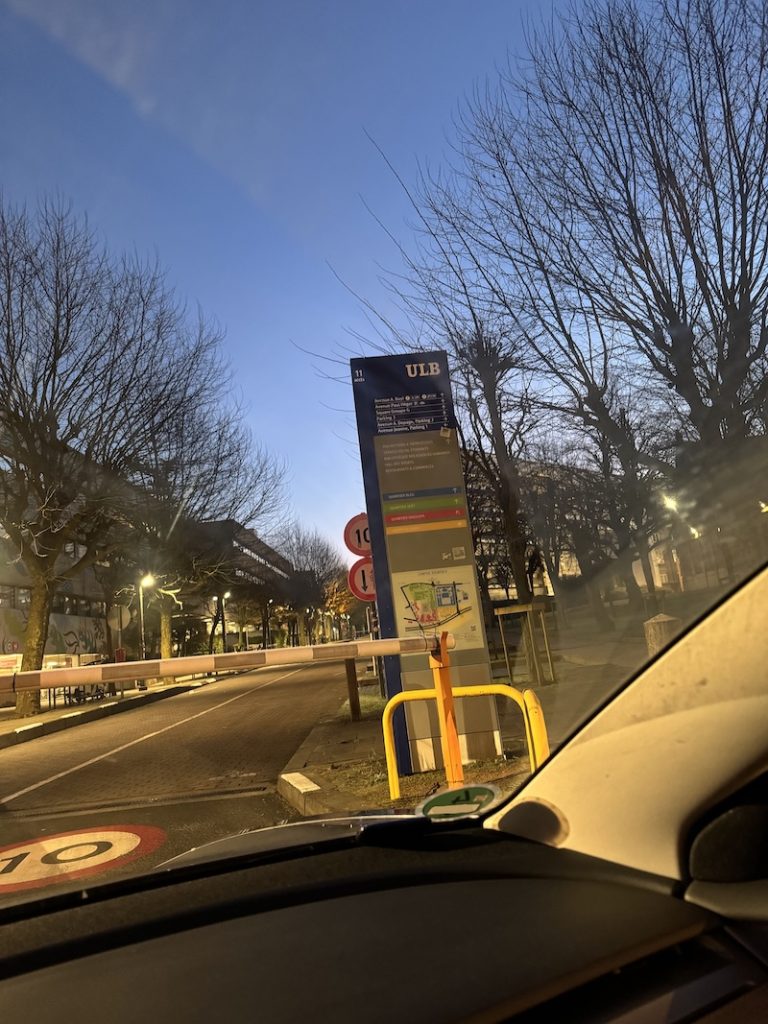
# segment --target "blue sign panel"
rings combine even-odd
[[[422,352],[351,359],[352,383],[376,581],[377,603],[382,637],[406,636],[418,631],[431,639],[451,616],[455,620],[474,603],[474,615],[464,614],[463,622],[472,622],[465,643],[484,647],[483,627],[477,625],[477,602],[464,602],[453,577],[461,564],[474,585],[473,557],[462,471],[456,438],[456,418],[446,353]],[[391,696],[402,688],[399,657],[384,658],[387,694]],[[402,720],[395,734],[400,771],[410,771],[411,754]],[[413,569],[430,573],[427,583],[412,582]]]

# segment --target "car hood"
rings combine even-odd
[[[172,868],[183,867],[265,852],[282,850],[356,837],[369,828],[398,821],[417,821],[419,816],[411,814],[393,814],[383,812],[343,817],[311,819],[245,832],[196,847],[163,863],[160,868]]]

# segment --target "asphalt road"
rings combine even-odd
[[[320,718],[338,709],[346,694],[343,665],[266,669],[213,683],[177,696],[0,751],[0,901],[40,896],[48,885],[74,881],[80,871],[97,881],[147,869],[191,848],[227,835],[296,819],[296,813],[276,795],[277,776]],[[88,832],[59,840],[52,835]],[[134,858],[129,864],[120,858],[123,853]]]

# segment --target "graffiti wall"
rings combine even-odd
[[[101,654],[106,652],[106,627],[103,619],[57,614],[50,616],[49,630],[45,653],[64,653],[71,654],[94,653]],[[26,617],[24,611],[8,608],[0,608],[0,654],[23,653],[23,646]]]

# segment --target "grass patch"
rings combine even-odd
[[[341,763],[319,768],[313,766],[312,777],[321,785],[351,797],[350,810],[374,809],[391,807],[410,808],[445,786],[445,774],[441,771],[431,771],[400,778],[402,797],[393,804],[389,797],[386,763],[383,758],[371,758],[364,761]],[[472,763],[464,766],[465,783],[493,783],[504,793],[513,793],[531,773],[527,757],[514,757],[508,759],[500,758]]]
[[[386,698],[382,698],[379,694],[377,689],[375,694],[367,694],[361,691],[359,697],[361,713],[361,720],[377,719],[380,720],[387,702]],[[349,700],[347,699],[333,717],[333,720],[350,722],[350,715]]]

